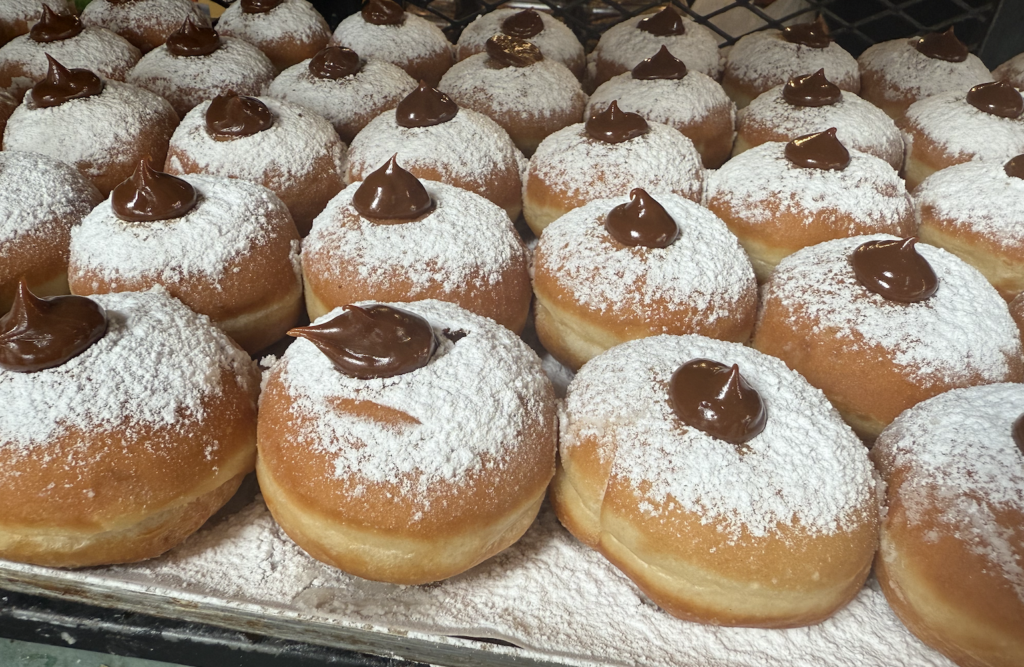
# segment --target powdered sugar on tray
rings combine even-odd
[[[320,38],[322,45],[330,36],[329,26],[320,14],[307,0],[286,0],[268,11],[260,13],[248,14],[242,11],[241,3],[233,4],[227,8],[218,20],[217,29],[221,35],[232,36],[255,43],[273,43],[306,44]]]
[[[989,71],[976,55],[968,54],[966,60],[959,62],[927,57],[914,48],[918,38],[892,40],[873,45],[863,52],[859,59],[862,69],[879,73],[881,86],[877,90],[886,100],[895,100],[907,96],[920,99],[948,91],[965,91],[976,85],[994,80]]]
[[[967,160],[1007,159],[1024,152],[1024,115],[1016,119],[1006,118],[987,113],[977,109],[966,101],[968,88],[938,94],[916,102],[909,107],[905,115],[904,138],[909,151],[912,147],[913,135],[918,134],[933,141],[950,156]]]
[[[140,51],[125,39],[105,28],[95,27],[86,27],[77,35],[67,39],[42,43],[35,41],[27,34],[16,37],[0,49],[0,67],[6,68],[13,66],[24,70],[35,81],[46,77],[48,67],[47,53],[65,67],[87,69],[104,78],[124,80],[128,72],[140,59]],[[30,84],[22,87],[27,90]]]
[[[627,70],[631,70],[640,62],[655,55],[664,44],[677,59],[683,61],[688,70],[701,72],[717,80],[721,72],[721,60],[718,48],[718,37],[713,31],[683,16],[685,30],[683,35],[657,36],[637,28],[637,24],[652,14],[643,14],[621,22],[606,31],[592,53],[592,58],[599,58],[618,65]]]
[[[933,383],[996,382],[1004,379],[1008,370],[1008,359],[1022,355],[1020,334],[1010,315],[1005,302],[978,271],[945,250],[918,243],[915,248],[928,261],[940,280],[937,292],[925,301],[909,304],[891,302],[863,287],[856,279],[849,257],[856,247],[870,240],[895,238],[878,235],[834,240],[803,249],[782,260],[762,294],[762,312],[769,307],[783,308],[789,321],[808,319],[814,324],[812,334],[848,340],[851,347],[884,348],[902,372],[925,387]]]
[[[979,235],[995,243],[1024,250],[1024,179],[1008,176],[1001,161],[987,162],[969,162],[952,166],[937,172],[923,182],[915,191],[915,202],[920,212],[928,211],[939,218],[935,226],[955,234],[962,228],[972,235]]]
[[[833,41],[826,48],[815,48],[786,41],[779,30],[766,30],[753,33],[740,39],[729,53],[725,68],[725,77],[750,83],[762,90],[786,83],[789,78],[813,73],[824,68],[826,78],[844,90],[859,90],[860,71],[856,59]]]
[[[97,190],[73,167],[57,160],[40,154],[9,150],[0,152],[0,261],[7,253],[8,245],[20,238],[32,236],[51,239],[68,238],[70,228],[91,211],[94,203],[101,198]]]
[[[583,47],[570,28],[544,11],[537,11],[544,26],[542,31],[527,40],[539,48],[544,57],[559,62],[567,67],[583,66],[585,56]],[[523,10],[516,8],[500,8],[479,16],[464,29],[460,35],[457,47],[462,58],[474,54],[484,52],[486,41],[491,37],[502,32],[502,22]]]
[[[921,403],[901,414],[879,438],[873,452],[888,470],[907,470],[907,476],[895,492],[907,512],[907,520],[912,524],[935,507],[947,532],[966,542],[971,551],[985,557],[1012,586],[1020,600],[1024,602],[1024,554],[1013,543],[1012,516],[1024,514],[1024,456],[1012,438],[1014,421],[1024,412],[1024,384],[997,384],[950,391]]]
[[[374,25],[364,20],[361,13],[357,12],[344,19],[335,30],[330,43],[350,48],[362,57],[368,59],[379,59],[401,66],[418,59],[429,57],[452,47],[443,32],[434,24],[419,16],[406,12],[404,22],[400,25]]]
[[[735,106],[718,83],[708,76],[696,71],[690,71],[684,78],[677,80],[654,79],[650,80],[633,79],[630,72],[618,75],[598,87],[591,97],[585,112],[586,118],[605,110],[615,100],[622,111],[638,113],[647,120],[677,126],[701,122],[714,113],[727,113],[734,127],[736,114]]]

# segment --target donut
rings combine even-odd
[[[1024,53],[1021,53],[998,66],[992,73],[995,80],[1007,82],[1019,90],[1024,90]]]
[[[18,100],[35,84],[47,76],[49,57],[54,58],[70,68],[90,69],[104,78],[124,81],[129,71],[139,60],[140,52],[126,40],[104,28],[85,26],[75,14],[57,14],[44,4],[41,20],[34,24],[28,33],[15,38],[0,48],[0,89],[5,89]]]
[[[503,7],[480,15],[464,28],[455,47],[455,57],[457,62],[486,51],[486,41],[498,33],[530,41],[547,58],[565,65],[578,79],[583,80],[586,64],[584,48],[570,28],[546,12],[539,12],[531,8],[521,10]]]
[[[846,146],[884,159],[895,171],[903,168],[904,150],[902,137],[895,123],[878,108],[855,94],[843,91],[825,78],[824,71],[820,69],[815,73],[791,78],[785,85],[775,87],[758,96],[740,113],[733,156],[755,146],[771,141],[785,142],[832,127],[836,128],[838,139]]]
[[[585,122],[570,126],[553,134],[543,141],[530,161],[525,177],[523,196],[523,216],[533,232],[539,236],[550,223],[566,213],[593,200],[625,195],[634,188],[641,187],[653,193],[670,192],[694,201],[702,201],[704,176],[700,155],[690,140],[675,129],[661,123],[647,122],[638,114],[620,111],[614,100],[608,109]]]
[[[421,181],[401,167],[393,155],[387,163],[341,192],[314,221],[313,228],[303,245],[302,259],[307,311],[313,320],[338,307],[364,300],[407,301],[434,299],[455,303],[470,311],[492,319],[518,333],[525,327],[531,299],[527,252],[505,211],[481,196],[440,182]]]
[[[0,47],[15,37],[28,33],[31,26],[38,21],[42,14],[43,7],[47,6],[52,10],[58,13],[75,13],[76,6],[73,0],[5,0],[0,6]]]
[[[1024,291],[1024,154],[1006,163],[973,161],[952,166],[935,173],[927,179],[915,190],[914,199],[920,222],[918,234],[922,242],[944,248],[978,269],[1008,302]]]
[[[706,200],[708,208],[726,223],[748,253],[759,281],[764,282],[783,258],[802,248],[833,239],[875,233],[888,233],[907,236],[914,232],[916,225],[913,202],[896,171],[884,161],[872,155],[844,147],[837,137],[835,127],[825,131],[799,137],[787,143],[767,142],[738,155],[708,177]]]
[[[518,541],[536,516],[555,468],[556,426],[554,394],[535,353],[512,332],[453,304],[431,301],[403,304],[361,304],[333,310],[310,327],[293,330],[298,339],[268,373],[260,400],[257,469],[262,494],[276,521],[297,544],[316,559],[362,578],[399,584],[419,584],[453,577]]]
[[[762,292],[759,312],[751,344],[756,349],[780,359],[823,391],[839,412],[861,437],[870,442],[905,409],[950,389],[1024,379],[1024,363],[1020,336],[1004,301],[978,271],[944,250],[910,240],[878,235],[832,240],[799,251],[782,260]]]
[[[84,24],[109,29],[127,40],[135,46],[144,54],[165,43],[168,37],[178,29],[187,18],[191,17],[198,21],[206,21],[197,3],[187,0],[91,0],[82,11],[81,17]]]
[[[360,11],[344,19],[335,29],[330,44],[350,48],[368,60],[382,60],[393,64],[404,70],[416,81],[423,80],[432,86],[437,86],[443,75],[453,64],[452,46],[440,28],[424,18],[403,10],[401,5],[393,0],[367,0]]]
[[[861,75],[861,97],[881,109],[893,119],[900,119],[913,102],[944,92],[965,90],[976,84],[994,80],[988,69],[977,56],[969,53],[968,48],[954,35],[954,27],[942,33],[930,33],[920,37],[887,41],[870,46],[858,59]]]
[[[578,81],[563,64],[545,58],[535,46],[518,38],[498,34],[487,41],[487,52],[471,56],[457,63],[446,73],[437,87],[460,106],[486,115],[504,128],[518,148],[529,158],[542,140],[552,133],[582,120],[587,98]]]
[[[669,194],[652,195],[637,187],[628,196],[597,200],[564,215],[546,228],[535,250],[533,287],[536,295],[536,332],[543,347],[562,363],[575,369],[615,345],[631,340],[662,334],[694,334],[745,343],[752,332],[757,306],[757,285],[749,260],[728,227],[706,209],[685,198]]]
[[[256,410],[259,376],[255,363],[205,318],[194,313],[163,291],[39,299],[22,284],[13,307],[0,322],[0,465],[0,482],[5,490],[0,499],[0,558],[50,567],[81,567],[137,561],[158,556],[184,540],[230,499],[255,462]]]
[[[348,155],[347,182],[362,181],[395,153],[403,166],[418,178],[443,182],[480,195],[503,208],[511,220],[517,220],[522,208],[522,182],[520,174],[527,162],[504,129],[487,116],[469,109],[460,109],[449,97],[423,83],[391,110],[384,112],[368,124],[353,141]]]
[[[0,312],[6,313],[12,305],[18,283],[21,279],[37,296],[51,296],[69,293],[67,278],[68,250],[71,229],[103,199],[94,186],[72,166],[41,154],[15,151],[2,151],[0,155]]]
[[[617,75],[630,71],[645,59],[649,58],[665,46],[674,57],[684,62],[688,70],[702,73],[717,80],[721,79],[722,65],[718,47],[719,38],[713,31],[683,16],[670,4],[655,13],[647,13],[627,19],[613,26],[603,33],[589,58],[590,78],[595,88]]]
[[[953,390],[923,402],[903,413],[881,435],[870,453],[886,483],[885,507],[875,573],[891,608],[912,633],[962,667],[1010,667],[1024,663],[1024,574],[1024,447],[1024,385],[996,384]]]
[[[628,73],[619,74],[605,82],[594,91],[585,110],[585,117],[589,118],[604,111],[615,101],[621,110],[639,114],[647,120],[665,124],[677,129],[694,143],[706,168],[718,168],[729,158],[735,133],[736,113],[735,106],[716,81],[703,73],[688,70],[683,62],[672,55],[663,45],[656,54],[642,61]]]
[[[87,69],[68,69],[49,56],[50,68],[46,78],[35,85],[9,119],[4,134],[3,149],[36,152],[56,158],[74,166],[95,185],[104,196],[132,173],[139,160],[146,157],[158,163],[163,162],[170,137],[178,123],[178,117],[169,103],[157,95],[137,86],[101,78]]]
[[[202,174],[248,180],[270,189],[288,208],[301,235],[308,233],[313,220],[345,185],[345,147],[327,120],[299,105],[267,97],[257,98],[228,94],[199,104],[185,116],[171,138],[167,153],[166,172],[177,175]]]
[[[201,102],[228,93],[251,96],[264,94],[276,73],[273,64],[258,48],[242,40],[228,37],[220,37],[214,29],[198,24],[191,17],[161,45],[145,55],[129,73],[128,82],[145,88],[167,99],[180,117],[184,117],[189,111]]]
[[[689,6],[694,13],[706,18],[708,23],[720,29],[726,34],[736,36],[744,35],[767,26],[764,16],[777,21],[783,18],[786,25],[791,25],[800,21],[800,17],[805,15],[810,6],[807,0],[759,0],[752,4],[757,7],[737,5],[734,0],[694,0]]]
[[[858,93],[860,85],[860,75],[856,59],[832,40],[825,20],[819,15],[815,21],[788,26],[781,30],[766,30],[752,33],[741,38],[730,51],[726,59],[721,85],[741,110],[758,96],[776,86],[786,84],[791,77],[800,76],[823,69],[827,79],[846,92]]]
[[[143,160],[136,171],[72,231],[68,276],[72,294],[86,295],[145,290],[160,285],[194,311],[208,316],[244,349],[252,354],[279,340],[301,315],[302,295],[298,257],[298,234],[284,204],[271,191],[245,180],[193,175],[179,178],[155,171]]]
[[[1019,92],[1004,82],[978,84],[968,90],[952,91],[938,94],[912,104],[899,123],[906,149],[905,174],[908,189],[915,188],[934,172],[953,165],[974,160],[997,160],[1001,162],[1024,152],[1024,99]]]
[[[227,8],[218,20],[217,29],[221,35],[241,39],[259,48],[271,61],[278,72],[313,57],[326,46],[331,37],[331,31],[325,19],[307,0],[240,0]]]
[[[601,553],[635,583],[646,596],[669,614],[690,621],[714,625],[780,628],[810,625],[826,619],[857,595],[869,573],[878,540],[878,514],[872,468],[865,449],[820,392],[781,362],[742,345],[692,335],[651,337],[622,344],[589,361],[571,381],[559,421],[559,462],[550,493],[551,504],[563,525],[583,543]]]

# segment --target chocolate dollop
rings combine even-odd
[[[841,98],[841,89],[827,80],[823,69],[819,69],[816,73],[791,78],[784,86],[782,94],[785,101],[794,106],[805,107],[818,107],[836,104]]]
[[[966,101],[980,111],[1001,117],[1013,119],[1019,118],[1024,110],[1024,99],[1014,87],[1003,81],[999,81],[976,85],[971,88],[966,97]]]
[[[660,203],[644,190],[640,188],[634,188],[629,192],[630,202],[615,206],[605,218],[604,227],[615,240],[624,245],[632,247],[665,248],[675,242],[679,235],[678,225]]]
[[[82,352],[102,337],[107,329],[107,317],[104,309],[93,300],[79,296],[62,296],[39,298],[32,294],[24,278],[18,285],[12,307],[0,320],[0,368],[17,372],[33,372],[59,366]]]
[[[767,415],[763,401],[759,393],[749,385],[740,373],[738,365],[728,366],[712,360],[698,358],[684,363],[672,375],[669,386],[670,401],[676,416],[686,424],[703,432],[734,445],[740,445],[750,441],[765,429]]]
[[[826,170],[843,170],[849,165],[851,157],[848,151],[838,139],[836,135],[836,128],[830,128],[825,131],[806,135],[796,138],[787,143],[784,150],[785,157],[793,164],[799,167]]]
[[[354,74],[360,71],[362,64],[358,55],[355,51],[346,47],[328,46],[317,53],[310,61],[308,68],[309,73],[315,78],[337,80]]]
[[[637,27],[640,30],[659,37],[684,35],[685,31],[685,24],[682,17],[675,9],[667,5],[664,9],[638,22]]]
[[[419,315],[386,305],[377,304],[363,307],[352,305],[344,306],[345,311],[322,324],[288,330],[288,335],[307,339],[318,347],[333,363],[337,369],[346,375],[360,379],[386,378],[409,373],[428,364],[437,347],[437,341],[429,322]]]
[[[384,26],[385,25],[400,25],[404,23],[405,19],[405,13],[402,6],[392,0],[368,0],[363,6],[361,12],[362,17],[365,21],[374,25]]]
[[[649,126],[642,116],[636,113],[620,111],[616,101],[612,101],[609,107],[604,111],[591,116],[585,124],[586,133],[593,139],[612,144],[621,143],[646,134],[649,130]]]
[[[34,42],[47,43],[69,39],[81,33],[84,27],[80,19],[75,14],[58,14],[52,11],[49,6],[44,4],[40,20],[30,28],[29,36]]]
[[[1017,178],[1024,179],[1024,154],[1022,154],[1010,159],[1004,166],[1004,171],[1008,176]]]
[[[415,220],[433,210],[436,205],[420,181],[412,174],[397,164],[397,152],[385,165],[370,174],[357,189],[353,196],[352,204],[361,215],[369,219],[399,222],[407,222]]]
[[[543,56],[538,48],[532,43],[522,39],[502,34],[490,37],[485,44],[486,52],[492,61],[501,68],[508,67],[527,67],[543,60]]]
[[[501,32],[510,36],[526,40],[536,36],[545,28],[541,17],[534,9],[526,9],[508,17],[501,23]]]
[[[1015,420],[1012,429],[1012,437],[1016,445],[1024,456],[1024,414],[1023,414]]]
[[[70,100],[90,97],[102,93],[104,86],[103,80],[91,71],[84,69],[67,69],[48,54],[45,54],[49,64],[46,77],[34,85],[29,92],[29,100],[34,108],[46,108],[58,106]]]
[[[281,4],[284,0],[240,0],[242,12],[248,14],[256,14],[268,12]]]
[[[658,52],[653,56],[638,63],[631,72],[631,78],[641,80],[654,80],[658,79],[675,80],[684,78],[687,73],[686,65],[680,60],[674,57],[665,45],[662,45]]]
[[[928,58],[941,60],[949,62],[963,62],[969,54],[967,47],[955,36],[953,27],[941,33],[930,33],[919,38],[914,46],[917,51]]]
[[[219,35],[213,28],[203,25],[197,25],[192,16],[188,16],[180,28],[169,36],[166,41],[167,50],[175,56],[184,57],[191,57],[211,54],[219,48],[221,43]]]
[[[857,280],[867,289],[890,301],[902,303],[914,303],[922,301],[934,295],[938,287],[938,278],[929,263],[915,250],[916,238],[912,237],[905,239],[879,240],[866,242],[855,249],[851,256],[851,263]]]
[[[451,120],[456,116],[459,110],[459,106],[445,94],[421,81],[418,87],[403,99],[396,108],[396,121],[399,126],[407,128],[427,127],[441,124]]]
[[[181,178],[152,169],[146,159],[142,159],[132,175],[114,188],[111,194],[111,206],[115,216],[122,220],[130,222],[147,222],[172,219],[182,217],[197,204],[198,196],[194,187]]]
[[[205,114],[206,128],[216,141],[223,141],[243,137],[251,136],[268,129],[274,125],[274,116],[266,104],[256,98],[231,94],[218,96],[212,100]]]
[[[828,27],[823,17],[819,15],[814,21],[785,27],[782,31],[782,36],[786,41],[791,43],[819,49],[828,47],[832,41]]]

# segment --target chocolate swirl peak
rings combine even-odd
[[[490,37],[485,44],[486,51],[491,60],[500,68],[512,66],[518,68],[527,67],[543,60],[543,56],[538,47],[531,43],[522,39],[502,34]]]
[[[615,206],[607,215],[604,224],[605,228],[612,237],[621,244],[631,247],[665,248],[675,242],[679,235],[678,225],[659,202],[641,188],[635,188],[629,192],[630,202]]]
[[[29,94],[29,100],[33,108],[46,108],[58,106],[70,100],[90,97],[102,93],[104,86],[103,80],[91,71],[84,69],[76,69],[68,70],[46,53],[49,65],[46,77],[32,87]]]
[[[656,36],[662,37],[683,35],[685,32],[685,24],[682,17],[675,9],[667,5],[664,9],[638,22],[637,27],[640,30]]]
[[[229,94],[218,96],[212,100],[205,114],[206,129],[216,141],[222,141],[251,136],[268,129],[274,125],[274,116],[268,107],[257,98]]]
[[[941,33],[930,33],[919,38],[914,46],[917,51],[928,58],[941,60],[949,62],[963,62],[969,54],[967,47],[955,36],[953,27]]]
[[[206,55],[213,53],[220,47],[221,43],[219,35],[214,29],[204,25],[197,25],[192,16],[188,16],[180,28],[167,38],[166,47],[171,54],[181,57],[190,57]]]
[[[308,68],[309,73],[315,78],[336,80],[358,73],[363,66],[358,55],[355,51],[346,47],[334,46],[328,46],[317,53],[310,61]]]
[[[617,144],[646,134],[649,130],[649,126],[642,116],[636,113],[620,111],[616,101],[612,101],[609,107],[604,111],[594,115],[586,121],[585,128],[586,132],[591,138],[610,144]]]
[[[1018,91],[1006,82],[999,81],[976,85],[967,93],[966,101],[980,111],[1001,117],[1013,119],[1019,118],[1024,110],[1024,99]]]
[[[526,9],[508,17],[501,23],[501,32],[504,34],[526,40],[534,37],[544,30],[544,25],[541,17],[534,9]]]
[[[40,20],[30,28],[29,36],[34,42],[47,43],[69,39],[81,33],[84,27],[80,19],[75,14],[58,14],[52,11],[49,6],[44,4]]]
[[[812,168],[824,170],[843,170],[849,165],[851,158],[849,152],[838,139],[836,135],[836,128],[830,128],[823,132],[813,133],[796,138],[787,143],[784,150],[785,157],[793,164],[802,168]]]
[[[0,318],[0,368],[17,372],[33,372],[59,366],[84,351],[103,336],[107,329],[107,315],[100,305],[88,298],[77,296],[62,296],[39,298],[32,294],[23,278],[18,285],[11,310]]]
[[[832,41],[827,24],[822,16],[818,15],[814,21],[785,27],[782,31],[783,38],[790,43],[821,49],[828,47]]]
[[[368,0],[363,6],[361,12],[362,17],[365,21],[374,25],[384,26],[387,25],[400,25],[404,23],[405,19],[405,13],[402,6],[392,0]]]
[[[827,80],[823,69],[819,69],[816,73],[791,78],[784,86],[782,95],[786,102],[794,106],[803,107],[818,107],[832,105],[840,101],[842,94],[840,88]]]
[[[1004,166],[1004,171],[1008,176],[1017,178],[1024,179],[1024,154],[1022,154],[1010,159]]]
[[[147,222],[172,219],[182,217],[197,204],[198,198],[195,188],[183,179],[152,169],[146,159],[142,159],[132,175],[113,189],[111,196],[111,206],[116,217],[127,222]]]
[[[426,366],[436,350],[437,341],[429,322],[416,314],[386,305],[377,304],[363,307],[352,305],[344,306],[344,312],[320,324],[288,330],[288,335],[307,339],[319,348],[333,363],[338,370],[351,377],[361,379],[387,378],[405,374]]]
[[[246,14],[256,14],[268,12],[281,4],[284,0],[240,0],[242,12]]]
[[[1023,414],[1015,420],[1012,429],[1012,437],[1014,442],[1024,456],[1024,414]]]
[[[641,80],[654,80],[658,79],[675,80],[684,78],[687,73],[686,65],[680,60],[674,57],[664,44],[655,55],[638,63],[631,72],[631,78]]]
[[[421,182],[415,176],[398,165],[396,153],[385,165],[370,174],[357,189],[353,196],[352,204],[361,215],[372,220],[389,221],[396,223],[413,221],[430,212],[435,208],[435,204]]]
[[[887,300],[902,303],[914,303],[922,301],[934,295],[938,287],[938,278],[929,263],[915,250],[916,238],[912,237],[905,239],[879,240],[866,242],[855,249],[851,256],[851,264],[858,282],[870,291],[880,295]]]
[[[684,363],[673,373],[669,385],[670,402],[677,417],[686,424],[709,435],[734,445],[741,445],[751,440],[764,430],[766,423],[766,410],[760,394],[748,384],[739,371],[738,365],[727,366],[715,361],[697,358]]]
[[[441,124],[451,120],[456,116],[459,110],[459,106],[445,94],[431,87],[422,80],[418,87],[403,99],[396,108],[396,121],[399,126],[407,128],[429,127]]]

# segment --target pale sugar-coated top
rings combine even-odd
[[[630,70],[642,61],[655,55],[662,46],[666,46],[673,56],[684,62],[688,70],[700,72],[717,79],[721,72],[721,60],[718,48],[718,36],[709,29],[683,16],[685,28],[683,35],[657,36],[637,28],[640,21],[654,14],[644,14],[625,20],[610,28],[603,34],[591,55],[593,59],[599,58]]]
[[[996,68],[992,73],[995,79],[1005,81],[1019,89],[1024,89],[1024,53],[1021,53],[1005,62]]]
[[[343,20],[334,31],[331,44],[348,47],[365,59],[379,59],[403,67],[414,60],[425,58],[452,48],[452,46],[439,27],[419,16],[405,12],[405,19],[401,25],[375,25],[364,20],[360,12],[356,12]]]
[[[168,35],[179,28],[190,15],[206,24],[207,20],[199,9],[199,5],[189,0],[133,0],[129,3],[114,4],[108,0],[91,0],[82,11],[81,18],[86,25],[101,26],[121,35],[141,32],[144,26],[162,25],[169,29]]]
[[[632,79],[631,72],[620,74],[599,86],[589,100],[585,114],[585,119],[604,110],[615,100],[621,110],[640,114],[647,120],[672,125],[677,125],[701,122],[713,113],[721,113],[721,109],[725,108],[730,117],[731,125],[735,126],[736,113],[735,106],[720,85],[710,77],[698,71],[689,71],[684,78],[676,80],[655,79],[651,80]]]
[[[92,210],[92,202],[99,199],[99,194],[93,185],[74,168],[56,159],[36,153],[9,150],[0,152],[0,262],[3,258],[7,246],[25,236],[67,237],[69,229]]]
[[[42,5],[47,5],[54,11],[60,13],[67,13],[75,4],[70,0],[4,0],[0,5],[0,22],[13,22],[17,20],[25,20],[29,26],[37,22],[42,13]]]
[[[19,77],[12,82],[19,92],[26,90],[35,82],[44,78],[49,70],[46,55],[50,55],[66,68],[85,68],[104,78],[124,80],[129,71],[140,59],[140,51],[125,39],[105,28],[86,26],[79,34],[67,39],[44,43],[36,42],[27,34],[15,38],[0,48],[0,67],[17,65],[25,70],[31,81]]]
[[[919,99],[947,91],[967,90],[977,84],[993,81],[990,72],[976,55],[970,53],[963,62],[952,62],[925,56],[915,48],[918,37],[907,39],[898,39],[875,44],[864,51],[858,59],[861,70],[869,70],[880,74],[885,85],[877,90],[886,100],[894,100],[907,95]]]
[[[909,153],[912,147],[914,134],[919,132],[951,156],[965,160],[978,159],[1006,160],[1024,152],[1024,115],[1014,119],[997,116],[977,109],[966,101],[966,95],[972,86],[968,85],[957,90],[944,92],[915,102],[908,109],[905,116],[906,127],[913,128],[913,133],[904,129],[903,136]]]
[[[330,36],[329,26],[324,19],[308,0],[285,0],[267,12],[251,14],[243,13],[240,1],[230,5],[218,19],[217,30],[222,35],[237,37],[255,44],[272,43],[307,43],[320,39],[322,45]]]
[[[814,48],[785,41],[780,30],[764,30],[747,35],[739,40],[728,54],[725,66],[725,77],[747,82],[761,90],[786,83],[791,77],[810,74],[824,68],[826,78],[844,90],[859,91],[860,73],[857,60],[834,41],[824,48]]]
[[[585,57],[584,48],[570,28],[560,21],[544,11],[537,11],[544,26],[542,31],[527,40],[537,46],[545,58],[550,58],[567,66],[582,65]],[[523,10],[516,8],[500,8],[490,12],[481,14],[462,31],[458,43],[458,48],[472,54],[484,52],[486,42],[490,37],[501,33],[504,20]]]

